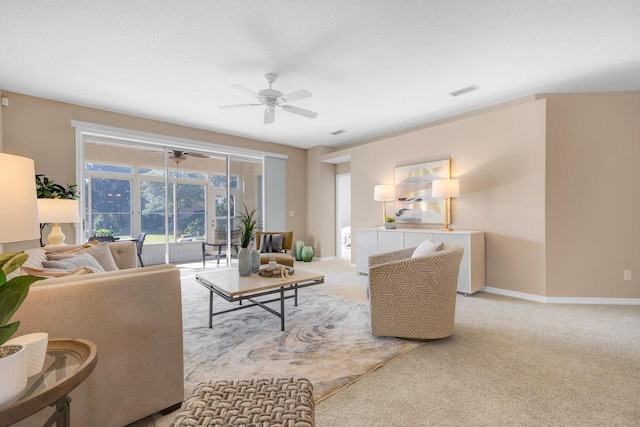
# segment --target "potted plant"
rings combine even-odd
[[[387,216],[386,218],[385,216],[384,228],[387,229],[394,229],[397,227],[396,220],[395,218]]]
[[[251,273],[252,267],[252,255],[249,246],[255,236],[255,232],[259,229],[259,222],[257,216],[257,208],[249,211],[246,205],[243,204],[243,210],[236,215],[236,218],[239,222],[238,228],[240,229],[240,244],[241,248],[238,254],[238,267],[240,276],[247,276]],[[259,268],[259,252],[257,255],[257,263]]]
[[[25,347],[20,345],[9,345],[3,346],[15,333],[19,327],[20,321],[9,323],[11,319],[26,297],[31,284],[45,278],[29,275],[17,276],[7,280],[6,275],[20,267],[28,259],[28,254],[21,252],[0,254],[0,372],[7,373],[0,385],[0,407],[13,400],[23,391],[27,383],[26,356]]]

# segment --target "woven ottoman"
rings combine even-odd
[[[313,391],[312,385],[307,379],[291,377],[293,378],[279,378],[205,382],[197,385],[192,396],[185,401],[174,421],[174,426],[245,426],[268,427],[311,427],[315,426]]]

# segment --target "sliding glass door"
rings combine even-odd
[[[236,210],[245,205],[250,209],[256,209],[262,217],[262,160],[227,156],[198,150],[148,144],[87,138],[84,142],[84,240],[95,234],[110,234],[121,239],[136,237],[140,233],[146,233],[143,255],[146,263],[175,262],[201,259],[202,242],[212,243],[237,229]],[[225,239],[228,263],[233,252],[229,239]]]

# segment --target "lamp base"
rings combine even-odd
[[[448,231],[446,232],[454,231],[454,230],[448,227],[443,227],[445,228],[441,228],[440,231]]]
[[[48,242],[48,246],[57,246],[64,245],[65,236],[62,231],[58,223],[54,223],[51,231],[47,238]]]

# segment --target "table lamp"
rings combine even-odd
[[[52,230],[47,238],[49,245],[64,245],[65,236],[60,228],[59,223],[76,223],[80,221],[78,209],[79,207],[77,200],[69,199],[37,199],[40,223],[53,223]]]
[[[376,185],[374,188],[374,201],[383,201],[383,225],[387,216],[386,213],[386,203],[390,201],[395,201],[395,188],[390,185]]]
[[[39,238],[38,215],[36,197],[35,173],[34,160],[4,153],[0,153],[0,198],[3,206],[0,210],[0,243],[16,242],[37,239]]]
[[[432,197],[437,198],[445,198],[445,209],[444,228],[440,229],[443,231],[454,231],[449,228],[449,223],[450,209],[451,197],[459,197],[459,179],[440,179],[432,181]]]

